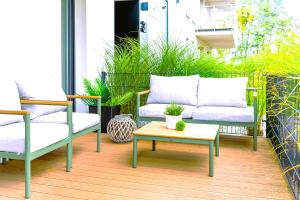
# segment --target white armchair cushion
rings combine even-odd
[[[147,104],[169,104],[173,102],[180,104],[187,105],[193,105],[193,106],[197,105],[197,94],[199,75],[185,76],[181,76],[167,77],[151,75],[150,80],[150,93],[148,97]]]
[[[30,132],[30,136],[31,152],[34,152],[55,143],[60,141],[68,137],[69,129],[67,125],[59,124],[51,124],[41,123],[35,124],[31,123]],[[19,153],[20,154],[25,152],[25,123],[16,123],[0,127],[0,151],[11,152]]]
[[[166,116],[164,115],[165,109],[169,104],[149,104],[144,106],[143,106],[139,108],[139,116],[144,117],[156,117],[163,118]],[[197,108],[193,106],[184,105],[183,104],[184,110],[182,114],[183,118],[192,118],[192,112]]]
[[[218,106],[241,107],[247,107],[246,96],[246,92],[248,77],[234,78],[205,78],[199,77],[198,100],[198,106]]]
[[[235,107],[229,107],[209,106],[202,106],[204,107],[199,107],[195,109],[192,116],[194,120],[216,121],[229,122],[254,122],[254,112],[253,107],[247,107],[243,108]]]
[[[19,96],[16,84],[14,80],[8,80],[2,77],[0,77],[0,91],[1,95],[0,102],[0,110],[21,110],[21,108]],[[0,114],[0,126],[13,123],[22,121],[22,116],[18,115],[8,115]]]
[[[35,100],[48,100],[65,101],[67,100],[66,95],[60,85],[60,82],[53,79],[48,79],[50,80],[45,79],[43,80],[39,79],[36,79],[32,80],[18,80],[17,83],[18,88],[20,96],[20,98],[24,99]],[[31,119],[33,119],[39,116],[48,114],[65,110],[65,106],[59,106],[37,105],[22,105],[22,109],[27,110],[31,112]]]
[[[100,123],[100,117],[98,114],[82,113],[77,113],[73,112],[72,116],[73,126],[73,133],[77,133],[78,132],[86,129],[96,125]],[[38,117],[33,120],[32,119],[32,123],[52,123],[63,124],[67,124],[67,113],[65,112],[57,112],[51,114],[45,115]]]

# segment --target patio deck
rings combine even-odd
[[[221,137],[220,157],[215,158],[215,173],[213,178],[208,176],[208,147],[195,145],[157,142],[157,152],[151,152],[151,143],[144,141],[139,142],[138,166],[136,169],[131,168],[132,148],[132,143],[126,144],[115,144],[111,142],[106,134],[102,134],[102,153],[96,153],[96,134],[91,134],[77,139],[74,143],[74,151],[73,168],[70,173],[65,173],[65,147],[57,150],[32,162],[32,199],[57,199],[67,199],[132,200],[136,199],[155,200],[183,200],[212,200],[219,199],[233,200],[292,199],[278,164],[271,151],[271,146],[265,138],[258,138],[258,152],[252,151],[252,143],[250,138],[228,137]],[[5,165],[0,165],[0,199],[24,199],[24,161],[10,161]]]

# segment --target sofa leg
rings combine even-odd
[[[253,150],[256,151],[257,151],[257,126],[254,127],[253,141]]]
[[[99,128],[97,132],[97,152],[100,152],[101,150],[101,128]]]
[[[72,142],[71,142],[67,144],[67,160],[66,167],[66,171],[69,172],[71,171],[72,163]]]
[[[30,198],[30,188],[31,184],[30,186],[31,182],[31,163],[30,159],[25,159],[25,197],[26,199]]]

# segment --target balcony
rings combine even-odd
[[[219,3],[215,5],[211,5],[212,3],[211,1],[208,5],[206,4],[202,5],[200,9],[201,14],[200,17],[199,26],[196,30],[196,35],[199,45],[203,45],[212,48],[233,48],[236,46],[235,31],[236,31],[235,24],[235,4],[230,4],[222,5]]]

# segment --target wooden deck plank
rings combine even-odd
[[[291,195],[288,190],[278,164],[275,159],[267,140],[259,137],[259,148],[257,153],[251,150],[251,138],[235,138],[221,137],[220,157],[215,158],[215,176],[212,178],[208,176],[208,148],[204,146],[184,144],[164,143],[158,143],[156,152],[151,152],[151,143],[144,141],[139,143],[138,167],[135,169],[131,168],[132,144],[116,144],[111,142],[107,135],[102,135],[102,153],[95,152],[96,142],[94,133],[74,140],[74,154],[73,167],[70,173],[65,172],[65,148],[59,149],[32,162],[32,199],[87,199],[115,199],[134,200],[138,199],[153,200],[183,199],[192,200],[199,199],[210,200],[215,199],[234,200],[291,199]],[[5,165],[0,165],[0,199],[23,199],[23,192],[24,182],[23,178],[24,166],[23,161],[10,161]]]

